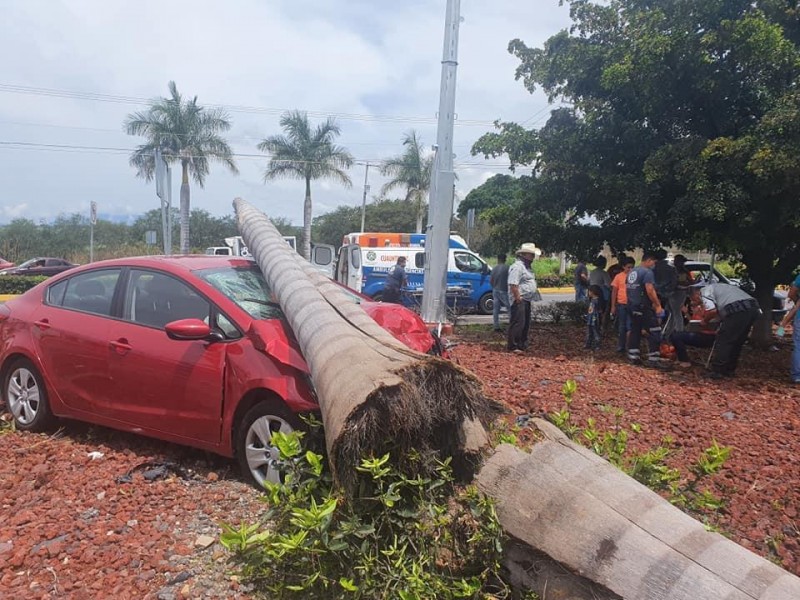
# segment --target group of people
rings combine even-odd
[[[713,379],[734,377],[741,351],[761,311],[756,300],[737,286],[718,282],[696,281],[686,267],[687,257],[677,254],[670,265],[666,251],[645,252],[638,267],[632,257],[618,256],[618,262],[606,270],[607,260],[600,255],[593,263],[591,272],[582,261],[575,268],[575,302],[586,302],[586,349],[597,350],[605,333],[614,325],[617,352],[626,355],[629,363],[657,368],[670,368],[671,362],[662,358],[662,341],[673,347],[679,367],[691,367],[687,346],[713,348],[708,363],[708,375]],[[515,254],[515,261],[509,266],[506,254],[500,254],[490,276],[493,300],[493,324],[495,332],[502,332],[499,317],[502,307],[508,309],[507,351],[523,353],[528,347],[531,322],[531,302],[540,298],[531,264],[542,252],[534,243],[523,243]],[[795,302],[794,308],[784,317],[781,328],[793,322],[794,347],[791,374],[793,383],[800,383],[800,274],[790,288],[789,299]],[[400,260],[388,276],[383,300],[398,301],[405,278],[404,262]],[[647,353],[642,357],[642,337],[646,338]]]
[[[616,351],[627,356],[628,362],[658,368],[670,368],[671,362],[662,357],[662,341],[674,347],[680,367],[691,367],[687,346],[713,348],[709,363],[709,377],[716,379],[733,377],[743,345],[761,311],[756,300],[738,287],[730,284],[695,281],[685,266],[687,258],[678,254],[671,265],[664,250],[654,252],[645,252],[639,265],[630,257],[621,257],[617,265],[606,271],[606,259],[600,256],[593,264],[595,269],[589,273],[585,265],[579,263],[575,277],[575,299],[587,301],[587,325],[586,348],[594,350],[599,347],[604,325],[613,320],[616,328]],[[642,337],[646,338],[647,354],[641,356]],[[800,375],[800,357],[797,370]]]

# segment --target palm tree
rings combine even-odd
[[[286,134],[267,137],[257,146],[260,151],[271,154],[270,159],[264,174],[264,181],[280,178],[291,178],[305,181],[305,195],[303,219],[303,255],[310,260],[311,248],[311,230],[312,214],[311,181],[324,178],[336,179],[348,188],[353,184],[345,170],[353,165],[353,157],[345,148],[335,145],[334,140],[340,133],[340,128],[331,117],[312,130],[307,113],[295,110],[284,113],[281,117],[280,125]]]
[[[386,160],[381,167],[381,174],[393,178],[381,188],[383,194],[397,187],[404,187],[406,191],[406,199],[414,201],[416,208],[416,232],[421,234],[426,205],[426,197],[429,193],[433,163],[433,156],[424,156],[421,141],[414,130],[404,135],[403,142],[405,150],[402,155]]]
[[[125,122],[127,134],[144,136],[148,141],[136,149],[129,160],[130,164],[137,169],[137,175],[148,181],[153,179],[155,171],[155,152],[158,148],[168,163],[180,162],[182,170],[182,182],[180,192],[180,250],[184,255],[189,252],[189,231],[190,199],[189,176],[202,188],[209,171],[209,162],[213,160],[223,163],[234,173],[239,173],[233,160],[231,148],[220,134],[230,129],[231,125],[227,113],[220,109],[208,109],[198,105],[196,96],[190,100],[184,98],[178,91],[174,81],[169,81],[170,98],[159,97],[153,101],[147,111],[129,114]]]

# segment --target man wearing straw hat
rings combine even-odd
[[[511,303],[510,320],[508,331],[507,349],[511,352],[520,353],[527,349],[531,318],[531,303],[536,295],[537,287],[534,275],[531,269],[531,265],[534,259],[541,254],[541,250],[532,243],[524,243],[516,253],[516,260],[509,269],[508,282],[509,299]]]

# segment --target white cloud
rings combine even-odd
[[[0,52],[5,57],[2,84],[147,98],[165,94],[167,81],[174,78],[181,91],[206,103],[366,115],[389,115],[434,118],[437,110],[445,0],[408,0],[404,2],[297,0],[238,0],[225,4],[210,0],[140,0],[135,3],[88,0],[29,0],[4,3],[0,23]],[[509,40],[518,37],[535,46],[567,24],[566,10],[554,0],[521,3],[510,0],[464,0],[460,35],[457,110],[460,120],[531,120],[530,125],[544,121],[546,102],[541,94],[531,96],[513,76],[518,61],[506,51]],[[49,219],[63,212],[86,211],[91,200],[97,201],[102,214],[136,214],[157,206],[153,185],[136,179],[124,153],[0,148],[0,221],[8,220],[17,206],[26,203],[25,216]],[[144,106],[0,92],[0,140],[110,148],[131,148],[138,142],[121,131],[125,115]],[[262,183],[265,158],[239,158],[239,177],[214,166],[205,188],[192,187],[193,205],[219,215],[229,213],[233,197],[243,195],[270,214],[302,221],[303,183],[291,180]],[[360,160],[375,161],[400,153],[403,132],[415,127],[427,145],[435,142],[436,131],[433,123],[340,119],[343,144]],[[256,154],[255,145],[264,136],[279,132],[278,113],[232,112],[231,142],[237,153]],[[343,204],[361,205],[364,166],[355,166],[350,173],[354,188],[346,189],[333,182],[314,183],[315,215]],[[490,127],[458,126],[454,138],[456,162],[480,163],[482,159],[469,155],[471,144]],[[459,171],[458,192],[461,197],[501,168],[465,164]],[[377,193],[385,180],[373,168],[370,172],[371,195]]]

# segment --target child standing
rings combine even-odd
[[[603,293],[602,288],[598,285],[590,285],[588,289],[588,297],[589,301],[587,309],[587,333],[585,345],[585,349],[595,350],[599,349],[601,336],[601,319],[605,309],[603,301]]]

